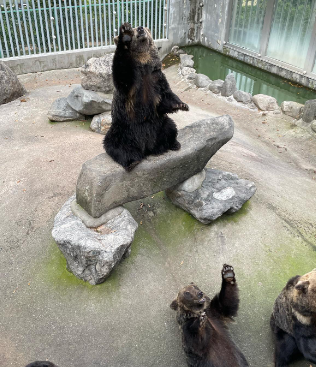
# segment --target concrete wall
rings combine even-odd
[[[0,60],[4,62],[18,75],[29,73],[41,72],[50,70],[74,68],[81,67],[89,59],[93,57],[100,57],[108,53],[115,51],[115,46],[108,46],[100,48],[89,49],[51,53],[6,59]],[[162,58],[169,53],[173,45],[177,44],[179,40],[176,36],[175,41],[167,40],[160,40],[156,41],[156,44],[159,49],[160,55]]]
[[[280,61],[279,63],[275,60],[271,60],[265,57],[258,57],[258,55],[249,51],[242,50],[238,50],[237,48],[223,45],[223,53],[229,56],[274,74],[278,75],[284,78],[292,81],[298,84],[308,87],[308,88],[316,90],[316,77],[312,75],[305,74],[301,69],[296,68],[289,65],[283,65]]]
[[[229,0],[211,0],[213,1],[204,0],[203,13],[202,19],[201,42],[203,46],[209,47],[222,52],[225,39],[226,35],[226,31],[229,26],[229,20],[227,16],[228,12]]]

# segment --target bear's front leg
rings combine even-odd
[[[275,367],[288,367],[294,357],[298,355],[298,350],[296,342],[294,338],[279,328],[275,326],[275,352],[274,356],[275,360]]]
[[[189,106],[185,103],[181,101],[177,95],[173,93],[165,76],[161,70],[159,70],[154,72],[154,80],[157,80],[157,85],[159,85],[160,102],[157,108],[157,112],[161,115],[176,112],[180,110],[185,111],[189,111]]]
[[[229,317],[236,316],[238,310],[239,304],[238,287],[236,281],[234,270],[232,266],[224,264],[221,272],[222,278],[222,285],[220,293],[218,294],[212,299],[210,307],[212,311],[214,311],[220,314],[225,317]]]
[[[114,86],[119,92],[126,96],[130,91],[136,82],[135,67],[135,62],[131,54],[130,50],[130,46],[132,42],[133,36],[133,30],[129,23],[125,23],[121,25],[119,35],[115,42],[117,46],[114,57],[112,69]]]

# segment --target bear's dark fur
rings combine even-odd
[[[271,328],[275,335],[275,367],[286,367],[296,356],[303,355],[303,357],[312,363],[316,363],[316,268],[314,270],[302,276],[295,276],[288,281],[285,287],[275,301],[274,307],[270,322]]]
[[[220,293],[215,296],[211,301],[197,286],[192,283],[181,290],[178,294],[177,298],[171,303],[170,307],[177,311],[177,320],[182,331],[182,337],[183,347],[186,354],[188,366],[195,367],[244,367],[249,366],[244,356],[232,340],[227,329],[225,322],[233,316],[237,315],[239,304],[238,289],[233,268],[225,264],[222,270],[222,285]]]
[[[175,123],[165,114],[175,112],[179,110],[188,110],[188,106],[184,103],[172,92],[164,74],[161,69],[161,62],[158,55],[158,51],[153,42],[150,32],[147,28],[139,27],[133,29],[128,23],[124,23],[120,29],[119,35],[114,39],[117,46],[113,61],[113,80],[115,88],[112,107],[112,124],[104,139],[104,147],[106,151],[113,159],[127,170],[130,170],[149,154],[158,155],[170,150],[180,150],[180,144],[177,140],[177,129]]]
[[[37,361],[33,362],[27,365],[26,367],[58,367],[58,366],[51,362],[47,361]]]

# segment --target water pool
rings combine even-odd
[[[253,94],[251,95],[263,94],[275,97],[279,105],[284,101],[295,101],[304,104],[306,100],[316,99],[316,92],[303,86],[297,85],[295,83],[252,66],[202,46],[190,46],[183,48],[185,52],[194,56],[194,66],[197,72],[206,75],[212,80],[220,79],[224,80],[229,73],[233,72],[235,76],[237,84],[237,89]]]

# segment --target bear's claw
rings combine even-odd
[[[200,324],[200,328],[203,328],[205,326],[206,322],[207,319],[206,314],[204,311],[203,314],[202,312],[199,318]]]
[[[181,104],[177,104],[173,106],[174,111],[182,110],[183,111],[189,111],[189,106],[185,103],[179,103]]]
[[[235,276],[234,269],[232,266],[225,264],[223,266],[222,272],[222,276],[224,280],[233,284],[235,280]]]

